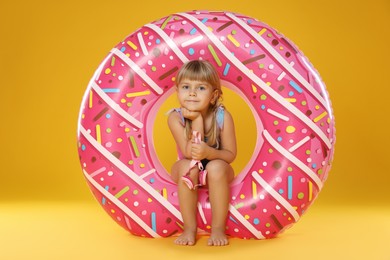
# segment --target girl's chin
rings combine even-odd
[[[185,104],[184,106],[181,106],[191,111],[199,111],[199,107],[195,104],[187,104],[189,103]]]

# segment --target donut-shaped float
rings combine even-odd
[[[205,59],[213,63],[220,75],[223,85],[235,91],[249,106],[256,121],[257,134],[255,151],[247,165],[236,177],[231,186],[231,199],[226,233],[233,237],[261,239],[274,237],[299,220],[318,195],[328,175],[334,151],[335,131],[331,104],[324,84],[315,70],[299,49],[289,40],[267,25],[255,19],[242,15],[225,12],[194,11],[174,14],[143,26],[114,47],[98,68],[90,82],[82,102],[78,124],[78,150],[83,173],[92,192],[101,205],[116,222],[134,235],[149,237],[167,237],[181,232],[183,223],[178,204],[177,187],[159,161],[153,145],[153,124],[159,107],[174,91],[175,74],[184,62],[194,59]],[[198,224],[200,232],[209,233],[211,222],[211,211],[206,189],[199,189]]]

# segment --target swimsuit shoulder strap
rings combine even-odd
[[[216,113],[216,118],[217,124],[219,128],[220,129],[222,130],[223,129],[224,121],[224,107],[225,106],[222,105],[218,106]]]

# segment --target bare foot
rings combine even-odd
[[[195,232],[189,231],[184,231],[174,242],[175,244],[180,245],[186,245],[191,246],[195,245],[196,235],[196,230]]]
[[[225,230],[223,229],[213,229],[213,230],[209,239],[208,240],[208,246],[224,246],[229,244],[228,239],[225,233]]]

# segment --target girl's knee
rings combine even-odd
[[[234,175],[232,167],[229,164],[222,160],[213,160],[208,163],[206,168],[208,172],[208,180],[210,183],[213,182],[228,181],[230,182]]]
[[[184,175],[186,175],[189,173],[190,178],[194,180],[197,178],[199,171],[196,167],[189,170],[191,160],[183,159],[178,161],[173,165],[171,172],[172,178],[175,183],[178,183]]]

